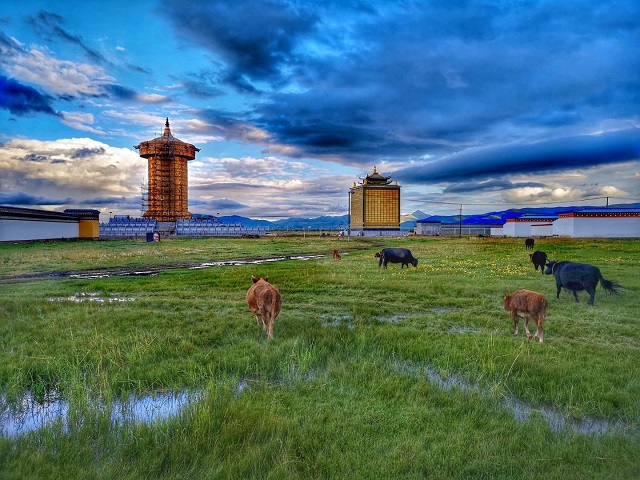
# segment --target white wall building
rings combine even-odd
[[[0,206],[0,242],[88,238],[98,238],[98,226],[99,210],[75,210],[69,209],[61,212],[4,206]]]
[[[549,215],[545,216],[537,215],[525,215],[515,218],[508,218],[502,229],[501,235],[509,237],[530,237],[534,235],[532,227],[537,226],[548,225],[554,222],[558,217]],[[495,235],[494,231],[492,229],[492,235]]]
[[[575,238],[640,238],[640,209],[620,209],[603,208],[599,209],[587,209],[559,214],[557,220],[553,222],[553,236],[565,236]]]

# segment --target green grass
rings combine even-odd
[[[58,242],[0,246],[0,391],[9,403],[18,401],[26,391],[42,396],[52,390],[69,401],[73,413],[68,431],[58,424],[16,438],[0,437],[0,478],[507,478],[638,478],[640,447],[640,279],[637,274],[640,241],[542,239],[535,243],[553,259],[579,261],[599,266],[604,276],[625,286],[620,296],[607,295],[598,287],[593,308],[583,291],[579,305],[564,291],[556,301],[554,278],[535,272],[521,239],[430,238],[364,239],[269,237],[258,240],[184,239],[147,243],[138,241]],[[176,416],[151,424],[112,425],[109,421],[109,402],[154,391],[201,391],[202,398]],[[225,260],[265,258],[303,253],[328,255],[320,259],[193,269],[171,269],[150,277],[69,278],[10,280],[16,275],[103,268],[183,265]],[[502,295],[523,288],[542,292],[549,300],[544,345],[513,336],[509,314],[502,310]],[[268,342],[244,303],[251,275],[268,276],[283,292],[283,309],[275,324],[274,341]],[[509,397],[535,409],[558,412],[569,419],[595,418],[623,425],[599,436],[552,429],[540,413],[521,423],[500,400]],[[373,254],[383,246],[407,246],[419,260],[418,269],[380,268]],[[422,372],[424,367],[444,378],[460,378],[459,386],[445,389]],[[64,300],[73,296],[104,298],[105,302]],[[336,247],[343,253],[342,261],[333,261],[329,252]]]

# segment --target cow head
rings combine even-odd
[[[509,310],[510,312],[512,308],[511,303],[512,299],[512,295],[510,294],[505,294],[503,297],[503,302],[504,310],[508,312]]]
[[[251,280],[252,278],[252,283],[254,283],[254,284],[261,280],[263,280],[268,283],[268,276],[266,277],[256,277],[252,275]]]
[[[546,270],[543,272],[546,274],[553,274],[553,267],[559,262],[555,261],[550,261],[546,263]]]
[[[417,268],[418,264],[418,259],[415,259],[411,262],[413,266]]]

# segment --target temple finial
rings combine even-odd
[[[166,136],[172,135],[171,134],[169,125],[169,121],[167,116],[166,121],[163,135]]]

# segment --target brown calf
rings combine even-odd
[[[246,300],[250,310],[255,316],[258,327],[262,324],[263,329],[266,333],[268,339],[272,339],[275,320],[280,313],[282,302],[282,298],[279,290],[277,286],[268,283],[268,277],[261,278],[252,276],[253,285],[248,290],[246,296]]]
[[[338,250],[336,249],[334,249],[333,252],[333,259],[336,260],[341,260],[341,257]]]
[[[529,317],[535,322],[537,329],[534,338],[537,338],[540,343],[543,343],[543,324],[546,318],[547,300],[542,294],[527,290],[521,290],[509,295],[504,295],[504,310],[511,313],[511,317],[514,322],[514,335],[518,335],[518,329],[520,316],[525,319],[524,327],[528,339],[532,338],[528,328]]]

